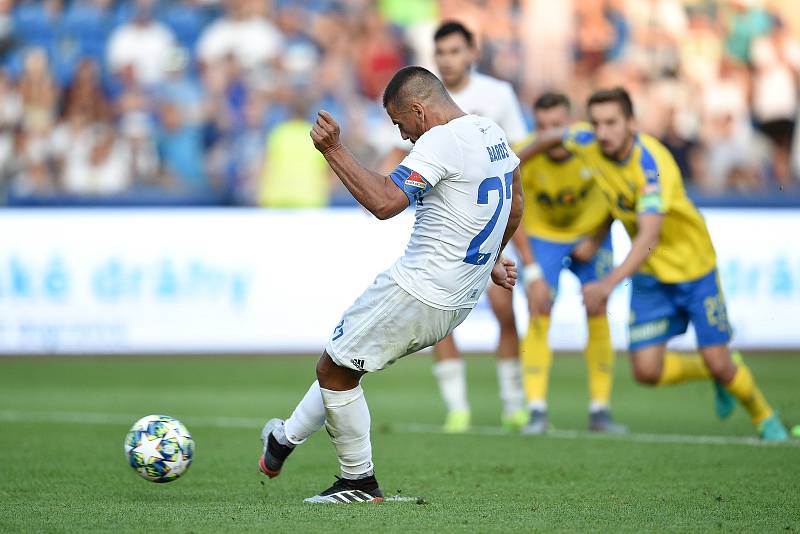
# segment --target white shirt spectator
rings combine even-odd
[[[83,195],[106,195],[124,192],[131,185],[131,152],[127,143],[117,138],[114,131],[109,127],[101,126],[85,133],[74,143],[65,162],[62,183],[63,189],[69,193]]]
[[[170,29],[155,21],[124,24],[113,32],[109,40],[107,51],[107,60],[112,70],[117,71],[129,65],[133,65],[138,81],[144,85],[151,85],[159,82],[163,79],[166,68],[171,58],[170,52],[175,48],[175,39]]]
[[[449,92],[455,102],[464,112],[488,118],[497,123],[507,136],[509,141],[512,145],[525,137],[527,131],[520,107],[513,89],[510,83],[476,72],[472,72],[466,87],[457,93]]]
[[[199,58],[206,62],[212,63],[224,59],[227,55],[232,54],[243,68],[248,69],[254,68],[277,57],[283,46],[283,38],[281,33],[265,18],[254,16],[243,19],[221,18],[210,25],[203,33],[198,41],[197,50]]]
[[[13,90],[4,78],[0,78],[0,184],[8,169],[14,165],[17,155],[15,152],[15,138],[13,128],[21,120],[23,111],[22,100],[19,94]]]
[[[753,111],[756,119],[762,122],[777,120],[794,120],[798,104],[798,87],[796,82],[795,73],[800,71],[800,44],[790,39],[785,39],[777,42],[769,34],[756,39],[751,48],[751,59],[756,69],[754,78],[753,97]]]

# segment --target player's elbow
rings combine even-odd
[[[370,210],[375,217],[380,220],[387,220],[393,216],[386,208],[380,207],[382,208],[377,208]]]
[[[373,207],[369,210],[377,219],[382,220],[386,220],[393,217],[399,213],[402,209],[397,209],[397,207],[390,203],[384,202]]]
[[[393,217],[403,211],[410,204],[405,194],[403,193],[392,184],[388,191],[377,198],[368,209],[378,220],[385,220]]]

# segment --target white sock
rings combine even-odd
[[[339,459],[343,478],[350,479],[358,479],[374,474],[371,452],[370,433],[370,415],[362,389],[359,384],[356,388],[346,391],[336,391],[320,388],[326,412],[326,428],[336,449]]]
[[[547,412],[547,402],[544,400],[532,400],[528,402],[528,409],[532,411]]]
[[[503,404],[503,414],[508,415],[512,414],[523,408],[525,404],[525,394],[523,388],[521,374],[521,368],[519,360],[515,358],[513,359],[504,358],[497,360],[497,374],[500,394],[500,398]]]
[[[325,422],[325,411],[318,381],[315,381],[311,386],[303,398],[294,410],[290,417],[286,420],[283,429],[288,445],[292,446],[302,443],[310,436],[322,427]],[[281,441],[280,436],[276,435],[276,438]]]
[[[597,401],[591,400],[589,407],[589,412],[594,413],[610,409],[608,403]]]
[[[448,411],[468,411],[469,409],[466,392],[466,381],[464,360],[460,359],[448,359],[434,363],[433,373],[438,380],[439,390],[444,400]]]

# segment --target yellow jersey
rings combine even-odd
[[[590,126],[583,122],[570,127],[564,138],[564,146],[594,168],[597,183],[607,199],[612,216],[621,221],[632,239],[637,233],[639,214],[655,213],[664,215],[659,244],[638,270],[666,283],[677,283],[690,281],[708,274],[716,263],[716,256],[705,221],[686,194],[679,169],[672,155],[657,139],[645,134],[637,134],[632,152],[625,161],[618,162],[604,156]]]
[[[574,155],[563,161],[555,161],[545,154],[538,154],[521,166],[522,185],[525,197],[525,208],[522,223],[526,233],[530,236],[557,242],[573,242],[593,233],[609,218],[609,211],[604,197],[594,179],[594,173],[590,165]],[[522,148],[534,140],[536,134],[532,134],[526,139],[517,144],[516,148]]]

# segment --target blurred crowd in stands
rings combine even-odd
[[[795,135],[800,103],[800,11],[795,0],[333,0],[0,0],[0,192],[9,204],[95,203],[260,205],[274,207],[326,206],[352,202],[309,141],[310,122],[319,108],[330,110],[342,125],[344,142],[366,164],[376,167],[397,134],[378,103],[381,91],[396,69],[413,62],[434,68],[432,35],[440,20],[459,19],[480,36],[478,70],[512,82],[530,122],[529,104],[545,89],[564,90],[574,99],[578,116],[588,92],[599,86],[625,85],[634,96],[640,129],[661,138],[673,152],[692,190],[704,195],[797,196],[800,173],[800,135]]]

